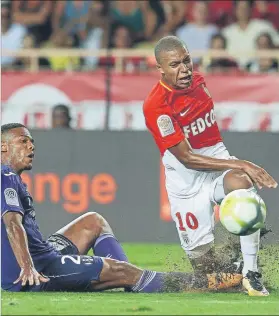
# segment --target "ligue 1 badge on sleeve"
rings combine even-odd
[[[171,118],[167,115],[162,115],[158,117],[157,122],[158,127],[163,138],[164,137],[174,133],[175,132],[173,124]]]
[[[8,205],[15,206],[19,206],[19,202],[17,192],[12,188],[7,188],[4,190],[4,194],[5,200]]]

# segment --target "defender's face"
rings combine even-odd
[[[25,170],[31,170],[34,156],[34,151],[35,147],[34,145],[34,141],[29,131],[26,128],[21,127],[9,130],[5,143],[6,147],[6,151],[2,151],[2,155],[6,155],[6,160],[9,164],[17,172],[21,172]],[[3,144],[2,147],[3,149]]]
[[[157,65],[158,70],[160,71],[165,82],[171,86],[176,89],[183,89],[187,88],[192,84],[192,80],[193,66],[191,57],[188,51],[185,47],[181,47],[183,48],[178,48],[172,51],[162,52],[160,58],[160,64]]]

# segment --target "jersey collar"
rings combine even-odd
[[[17,175],[18,175],[14,169],[9,165],[7,164],[3,164],[2,167],[4,170],[7,169],[8,169],[8,171],[16,174]]]
[[[161,80],[159,81],[160,85],[161,85],[166,89],[171,92],[174,92],[172,91],[175,90],[170,87],[165,83]]]
[[[173,104],[177,98],[181,97],[182,96],[186,97],[188,93],[192,90],[193,86],[193,84],[188,88],[180,90],[179,90],[172,88],[164,82],[161,79],[159,82],[161,86],[167,90],[168,92],[167,100],[169,104]]]
[[[171,87],[161,80],[159,82],[161,86],[162,86],[170,92],[171,92],[172,95],[178,95],[176,96],[183,95],[184,95],[188,93],[193,90],[193,81],[191,85],[191,86],[185,89],[178,90]]]

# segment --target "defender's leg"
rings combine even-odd
[[[110,257],[117,260],[124,261],[128,261],[123,249],[115,237],[113,232],[110,226],[103,216],[95,212],[88,212],[78,218],[59,230],[48,239],[52,243],[57,247],[62,244],[66,244],[64,249],[57,249],[63,254],[87,254],[87,253],[91,247],[95,255],[102,257]],[[67,249],[67,241],[69,241],[74,247]],[[76,251],[72,248],[76,247]]]

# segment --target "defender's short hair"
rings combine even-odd
[[[186,45],[182,40],[175,36],[165,36],[158,41],[155,47],[154,52],[156,60],[159,64],[160,60],[160,56],[162,52],[172,51],[177,49],[180,48],[186,48],[187,50],[187,46]]]
[[[9,124],[5,124],[1,126],[1,133],[2,135],[13,129],[23,127],[23,128],[27,128],[26,126],[20,123],[7,123]]]

